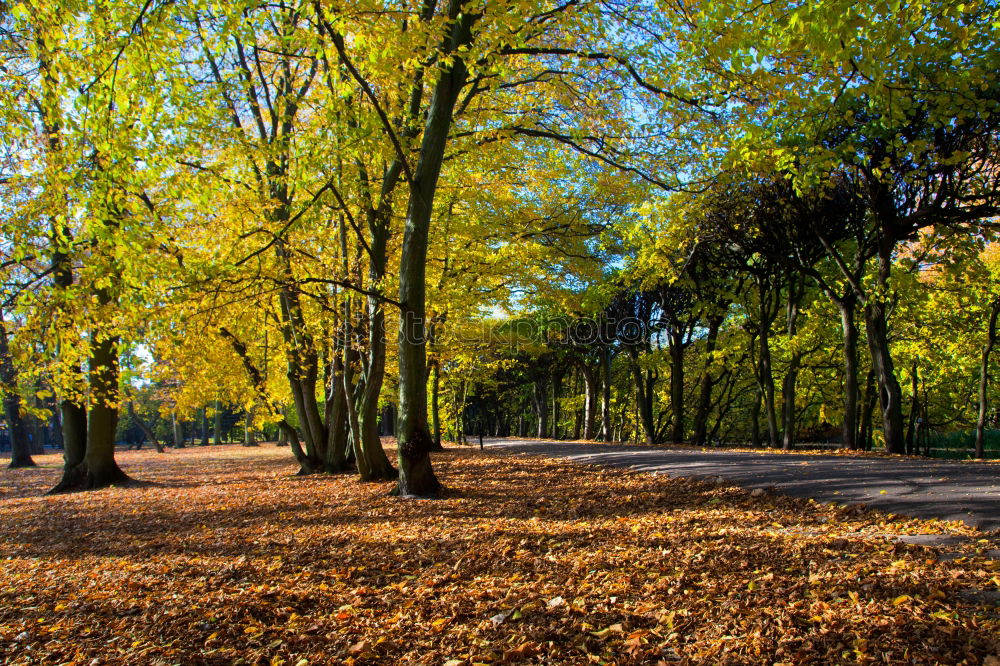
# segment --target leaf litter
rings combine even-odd
[[[767,494],[754,496],[736,487],[539,458],[513,457],[455,449],[435,456],[436,470],[449,489],[439,502],[414,502],[387,496],[388,484],[360,484],[351,476],[294,477],[287,450],[275,448],[210,447],[170,452],[121,452],[121,465],[142,484],[68,496],[42,497],[59,475],[57,456],[42,457],[44,468],[0,473],[0,661],[13,664],[254,664],[301,666],[332,663],[476,664],[509,663],[992,663],[1000,651],[1000,614],[995,606],[970,599],[967,590],[1000,590],[1000,568],[986,553],[993,540],[959,523],[905,519]],[[932,548],[900,542],[894,535],[934,533],[969,537],[960,555],[941,562]]]

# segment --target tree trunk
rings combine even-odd
[[[313,338],[307,329],[298,288],[294,286],[284,286],[279,293],[279,301],[283,318],[281,331],[287,350],[287,376],[303,437],[306,453],[314,469],[321,469],[325,457],[327,434],[320,413],[316,394],[319,371],[319,357]],[[290,214],[286,185],[280,180],[273,185],[275,190],[272,196],[279,203],[273,214],[277,224],[286,224]],[[296,285],[291,265],[291,255],[284,239],[278,239],[274,246],[279,263],[286,285]]]
[[[584,383],[584,389],[585,393],[584,400],[583,439],[590,440],[594,438],[595,434],[595,426],[597,410],[597,400],[598,382],[594,375],[593,370],[581,359],[578,363]]]
[[[796,391],[797,377],[804,353],[793,344],[788,366],[782,385],[782,450],[789,451],[794,448],[796,431]],[[786,334],[791,341],[797,333],[797,324],[799,313],[799,306],[804,290],[804,276],[800,275],[797,280],[787,279],[786,324]]]
[[[990,315],[987,330],[987,339],[983,346],[980,370],[979,395],[979,405],[975,444],[975,457],[981,459],[985,457],[985,427],[987,415],[988,403],[989,363],[991,353],[996,341],[997,333],[997,321],[1000,314],[1000,299],[995,299],[991,305]]]
[[[61,150],[62,109],[57,90],[57,78],[50,65],[48,46],[44,39],[39,38],[39,71],[42,88],[41,120],[48,138],[46,149],[46,162],[49,169],[57,168],[55,157]],[[68,490],[71,473],[83,464],[86,453],[87,415],[83,404],[67,396],[60,401],[64,462],[64,479],[52,492],[59,490],[65,485]],[[67,297],[68,289],[75,283],[70,253],[74,241],[67,215],[50,215],[52,256],[51,261],[56,308],[62,310],[61,301]],[[46,183],[55,191],[47,192],[51,201],[66,201],[66,193],[61,190],[60,179],[50,180]],[[81,385],[83,379],[81,370],[77,364],[72,371]]]
[[[652,374],[647,370],[645,378],[638,362],[637,354],[632,354],[631,359],[632,371],[636,394],[637,415],[643,432],[644,440],[647,445],[654,445],[656,440],[655,426],[653,417],[652,392]]]
[[[782,383],[782,449],[789,452],[795,447],[796,424],[796,411],[795,407],[796,397],[796,387],[798,371],[801,360],[800,354],[794,352]]]
[[[916,426],[917,416],[919,409],[919,379],[917,361],[914,359],[911,366],[911,396],[910,407],[907,419],[906,444],[907,455],[914,455],[916,444]]]
[[[870,451],[872,447],[873,433],[873,427],[872,420],[875,406],[878,400],[874,370],[869,370],[867,377],[863,399],[859,438],[861,448],[866,451]]]
[[[761,433],[760,419],[760,415],[762,403],[762,392],[759,386],[754,395],[754,402],[751,411],[751,446],[755,448],[761,448],[763,445]]]
[[[536,438],[543,439],[548,435],[548,409],[547,388],[548,384],[547,377],[543,377],[534,381],[534,402],[537,418],[537,423]]]
[[[128,401],[127,406],[129,414],[140,428],[147,439],[154,447],[158,453],[164,453],[165,449],[147,423],[143,420],[135,409],[132,401]]]
[[[715,381],[712,375],[712,358],[717,344],[718,334],[723,320],[722,316],[710,316],[708,322],[709,326],[705,340],[705,365],[700,378],[700,386],[698,400],[694,418],[692,443],[696,445],[703,445],[707,443],[708,418],[711,408],[711,399]]]
[[[209,446],[209,433],[207,411],[207,407],[202,407],[201,412],[201,437],[200,446]]]
[[[457,50],[469,44],[476,14],[463,11],[464,0],[450,0],[447,13],[452,22],[441,55],[450,58],[450,64],[440,66],[428,109],[417,163],[410,189],[399,274],[399,301],[401,305],[398,354],[400,397],[399,468],[398,494],[402,496],[437,496],[441,487],[431,467],[430,453],[433,445],[427,422],[425,314],[425,288],[426,260],[430,225],[435,195],[454,114],[455,103],[467,77],[466,65]]]
[[[285,419],[282,419],[278,424],[279,429],[284,433],[290,443],[293,454],[300,467],[296,475],[304,475],[312,473],[314,471],[311,466],[311,462],[302,448],[296,429]]]
[[[685,439],[684,379],[684,352],[683,331],[674,328],[669,334],[669,350],[671,361],[671,393],[672,427],[671,439],[673,443],[683,443]]]
[[[775,388],[769,340],[770,323],[767,319],[762,317],[759,333],[760,352],[759,357],[759,374],[763,399],[768,432],[768,447],[778,447],[779,436],[776,413]]]
[[[551,438],[555,440],[561,439],[560,427],[560,421],[561,417],[560,410],[560,400],[563,376],[561,371],[557,369],[552,373],[552,409],[551,432]]]
[[[840,311],[844,344],[843,350],[844,360],[844,371],[843,402],[844,408],[842,438],[844,447],[850,450],[858,450],[858,348],[858,332],[855,320],[856,297],[852,294],[847,297],[838,301],[837,305]]]
[[[440,370],[439,363],[436,359],[432,365],[432,385],[431,408],[433,439],[433,450],[438,451],[443,451],[441,432],[440,414],[439,405],[440,381]]]
[[[87,423],[85,453],[82,461],[73,467],[65,470],[62,481],[49,492],[53,493],[100,488],[129,481],[129,477],[118,467],[115,458],[115,437],[118,415],[119,372],[117,354],[118,337],[112,336],[102,336],[95,334],[91,342],[90,366],[91,408]]]
[[[222,406],[220,401],[216,399],[215,403],[214,426],[214,442],[217,446],[222,443]]]
[[[360,424],[355,402],[356,398],[353,377],[354,373],[350,358],[351,352],[345,349],[345,356],[344,371],[342,377],[345,400],[345,412],[349,435],[350,445],[353,450],[355,462],[360,479],[364,481],[370,478],[371,471],[369,467],[369,461],[362,448]]]
[[[359,455],[358,468],[362,481],[396,480],[399,475],[386,455],[381,443],[379,428],[379,399],[384,378],[386,353],[385,318],[382,301],[373,293],[367,297],[369,355],[358,415],[361,444],[359,453],[365,456],[365,465],[361,464]],[[371,238],[369,274],[371,289],[377,289],[383,278],[388,230],[388,219],[381,223],[375,215],[370,223]]]
[[[185,448],[182,425],[178,420],[176,416],[176,411],[171,411],[172,440],[174,448]]]
[[[611,349],[609,345],[601,349],[602,400],[601,405],[602,416],[601,435],[602,441],[609,442],[613,440],[613,434],[611,420],[611,390],[612,376]]]
[[[72,471],[82,465],[86,454],[87,436],[87,414],[84,405],[73,398],[65,397],[60,402],[62,429],[64,465],[64,481],[68,482]],[[73,285],[73,275],[68,255],[59,250],[53,253],[53,281],[58,289],[66,289]],[[68,230],[63,229],[59,224],[53,223],[54,245],[59,238],[68,245],[71,240]],[[73,374],[77,376],[79,383],[83,383],[83,373],[78,366],[73,368]],[[54,491],[65,484],[60,483]]]
[[[118,414],[119,374],[117,353],[118,337],[106,337],[97,341],[93,346],[90,364],[90,380],[92,396],[92,404],[88,421],[87,450],[85,461],[88,476],[87,487],[92,488],[100,487],[129,480],[115,462],[115,438]]]
[[[905,453],[902,410],[902,394],[895,372],[889,346],[884,304],[871,301],[865,308],[867,335],[878,392],[879,402],[883,418],[883,433],[887,452],[895,454]]]
[[[254,407],[245,413],[244,430],[244,447],[258,447],[253,427],[254,414],[256,410]]]
[[[349,451],[346,394],[343,373],[343,362],[339,355],[333,359],[330,382],[330,388],[327,395],[326,408],[326,415],[328,440],[323,468],[326,473],[333,474],[350,471],[352,467],[349,461]]]
[[[26,429],[21,413],[21,400],[17,390],[17,373],[9,349],[6,329],[0,317],[0,382],[2,382],[4,415],[8,425],[12,454],[9,468],[33,467],[37,465],[32,458]]]

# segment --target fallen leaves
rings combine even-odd
[[[961,524],[894,520],[855,509],[840,509],[721,485],[530,458],[506,458],[455,450],[435,457],[449,491],[440,502],[412,502],[386,497],[387,485],[357,483],[351,476],[294,478],[286,449],[214,447],[173,452],[169,457],[134,451],[122,455],[122,464],[145,485],[49,499],[39,495],[59,472],[50,469],[0,474],[0,558],[0,660],[12,663],[154,663],[257,664],[396,663],[469,665],[480,663],[834,662],[983,663],[999,652],[997,610],[968,600],[962,590],[1000,590],[994,562],[980,555],[995,543],[970,541],[959,559],[940,563],[927,547],[899,543],[886,535],[948,531],[975,535]]]

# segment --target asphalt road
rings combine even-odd
[[[487,439],[486,447],[512,454],[536,454],[567,459],[575,462],[627,468],[678,477],[720,477],[748,489],[769,488],[793,496],[843,504],[864,504],[872,508],[907,516],[959,520],[983,530],[1000,530],[1000,464],[895,458],[855,457],[836,455],[781,454],[580,443],[541,440]]]

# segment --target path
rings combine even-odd
[[[773,488],[788,495],[847,504],[862,504],[888,512],[917,517],[959,520],[985,530],[1000,530],[1000,464],[802,454],[780,454],[579,443],[542,440],[488,439],[485,446],[511,453],[537,454],[568,459],[580,463],[598,464],[685,477],[720,477],[746,488]]]

